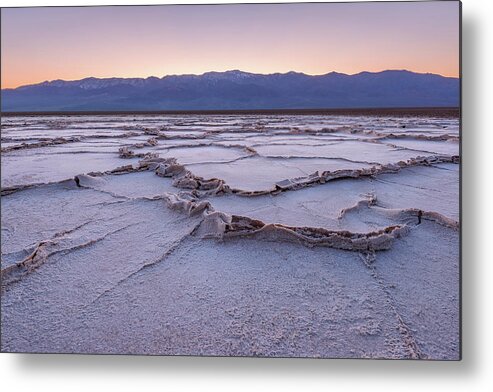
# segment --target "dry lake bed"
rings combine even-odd
[[[460,355],[459,320],[459,123],[458,117],[342,115],[187,115],[5,116],[1,123],[1,252],[2,256],[1,351],[40,352],[358,358],[458,359]]]

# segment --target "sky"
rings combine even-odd
[[[416,72],[431,73],[455,77],[459,76],[459,2],[453,1],[421,2],[293,4],[144,6],[1,8],[1,88],[10,88],[54,79],[75,80],[87,77],[160,77],[172,74],[200,74],[210,71],[223,71],[237,69],[248,72],[269,73],[294,71],[317,75],[334,71],[350,74],[366,71],[376,72],[388,69],[405,69]]]

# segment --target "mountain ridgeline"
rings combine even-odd
[[[154,77],[142,78],[87,78],[75,81],[56,80],[1,91],[1,112],[86,111],[216,110],[295,109],[428,107],[458,107],[460,102],[460,83],[458,78],[445,77],[438,75],[389,70],[375,73],[365,72],[353,75],[332,72],[327,74],[314,76],[294,72],[270,74],[256,74],[239,71],[209,72],[202,75],[174,75],[161,78]]]

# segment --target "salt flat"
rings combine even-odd
[[[73,115],[3,117],[1,131],[2,351],[21,352],[57,352],[355,358],[402,358],[459,359],[459,122],[456,118],[313,115]]]

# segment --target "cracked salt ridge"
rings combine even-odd
[[[353,233],[346,230],[330,230],[323,228],[299,227],[291,227],[280,224],[268,224],[245,217],[230,215],[215,211],[208,201],[201,201],[194,198],[186,199],[190,195],[184,194],[180,196],[170,193],[166,193],[161,196],[152,196],[156,198],[164,198],[171,209],[177,209],[185,212],[190,215],[195,215],[203,213],[204,220],[197,232],[203,237],[222,239],[239,236],[256,236],[265,239],[275,239],[289,241],[298,241],[310,246],[318,245],[350,250],[361,250],[365,251],[386,249],[390,246],[392,239],[406,233],[407,225],[391,225],[372,232],[362,233]],[[108,183],[103,179],[86,176],[79,176],[80,186],[103,190]],[[118,196],[113,188],[111,194]]]
[[[458,224],[459,210],[457,197],[458,191],[458,166],[453,164],[444,164],[437,167],[421,167],[405,168],[395,174],[381,174],[373,178],[346,179],[342,181],[333,181],[313,187],[306,187],[293,192],[283,192],[273,196],[269,194],[245,199],[246,198],[227,194],[209,199],[215,209],[230,214],[246,216],[271,223],[279,223],[290,226],[306,226],[355,231],[373,231],[390,225],[389,219],[399,222],[417,223],[420,210],[424,219],[433,219],[455,228]],[[372,200],[370,204],[375,214],[365,219],[349,219],[347,214],[342,214],[345,219],[341,219],[341,213],[353,204],[362,207]],[[388,213],[394,217],[387,217]]]
[[[233,192],[246,194],[260,194],[274,192],[278,187],[288,187],[304,181],[316,183],[317,170],[328,171],[355,171],[359,169],[370,169],[371,164],[358,163],[336,159],[326,159],[322,158],[316,159],[293,158],[286,160],[256,156],[252,156],[248,158],[228,163],[204,163],[200,165],[185,165],[195,176],[205,178],[220,178],[231,188]]]
[[[215,211],[208,201],[199,201],[193,193],[187,193],[184,197],[173,194],[164,195],[170,207],[184,210],[190,214],[204,211],[204,221],[199,231],[204,237],[225,238],[237,236],[258,236],[262,238],[292,241],[298,241],[310,246],[319,245],[359,251],[369,251],[389,249],[393,240],[408,232],[408,224],[391,225],[377,230],[365,233],[352,232],[345,230],[336,231],[323,228],[303,227],[291,227],[280,224],[269,224],[242,216],[230,215]],[[214,179],[205,181],[196,177],[173,159],[160,159],[141,160],[141,166],[156,170],[157,174],[166,177],[174,177],[173,185],[182,188],[200,190],[210,195],[232,192],[221,180]],[[393,215],[401,215],[400,219],[408,219],[413,216],[418,218],[419,222],[423,219],[433,220],[440,224],[456,228],[458,223],[435,212],[422,211],[415,209],[409,209],[405,211],[393,212]],[[79,180],[81,187],[87,181],[91,182],[90,178],[82,176]],[[346,213],[347,209],[341,213],[340,219]]]
[[[399,171],[402,167],[428,165],[443,163],[459,163],[459,156],[436,155],[420,156],[414,152],[414,157],[397,163],[381,164],[373,164],[369,162],[353,162],[348,159],[332,159],[320,158],[324,164],[321,164],[317,157],[308,159],[298,158],[285,159],[284,162],[255,155],[247,159],[230,163],[216,164],[205,163],[193,167],[190,171],[185,169],[174,160],[163,160],[163,169],[166,169],[166,165],[173,165],[176,171],[180,165],[179,171],[188,182],[186,186],[177,186],[195,189],[197,185],[193,177],[197,177],[201,181],[222,181],[224,185],[229,184],[222,191],[229,193],[234,193],[248,195],[257,195],[294,189],[325,182],[340,178],[349,178],[373,176],[377,174]],[[203,180],[211,177],[210,171],[215,171],[216,176],[222,179]],[[317,170],[328,165],[329,170]],[[242,174],[246,172],[250,173],[247,177]],[[280,180],[284,177],[291,179]],[[312,172],[310,168],[317,171]]]

